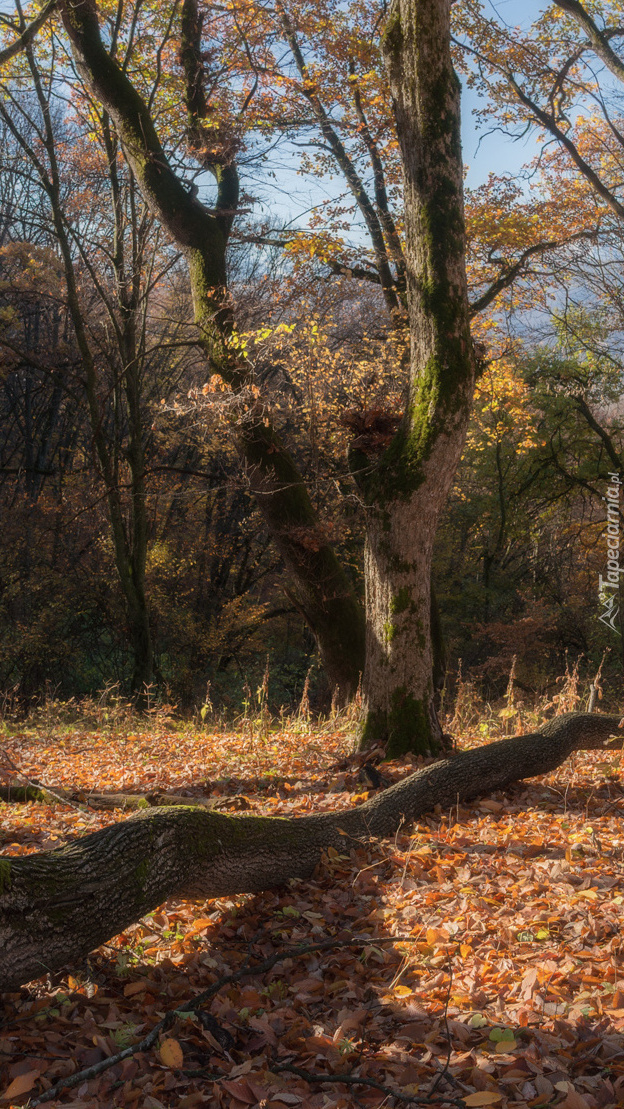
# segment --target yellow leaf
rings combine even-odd
[[[32,1070],[15,1078],[2,1095],[2,1100],[5,1101],[22,1095],[28,1092],[32,1089],[40,1075],[40,1070]]]
[[[413,991],[410,987],[403,985],[397,985],[394,990],[395,995],[402,997],[406,996],[411,995]]]
[[[480,1107],[493,1105],[502,1100],[502,1094],[494,1091],[478,1091],[463,1098],[465,1105],[471,1107]]]
[[[168,1038],[161,1043],[159,1051],[160,1060],[165,1066],[176,1069],[180,1069],[183,1064],[183,1051],[178,1041],[172,1038]]]

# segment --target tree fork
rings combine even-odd
[[[446,808],[521,779],[552,771],[577,749],[603,747],[624,721],[619,717],[570,712],[549,722],[538,731],[460,753],[415,773],[360,806],[343,811],[293,818],[224,815],[192,807],[156,808],[79,839],[65,847],[48,852],[0,859],[0,988],[7,991],[78,960],[170,897],[205,898],[260,891],[294,878],[309,878],[327,847],[341,850],[368,838],[390,836],[438,804]]]

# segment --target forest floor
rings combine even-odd
[[[293,881],[286,888],[202,903],[169,901],[66,973],[39,981],[5,998],[0,1025],[0,1105],[35,1105],[62,1080],[87,1072],[45,1104],[97,1107],[275,1109],[404,1105],[534,1107],[601,1109],[624,1105],[624,849],[622,768],[620,754],[577,753],[555,773],[448,811],[437,811],[391,840],[366,844],[344,857],[331,850],[311,881]],[[222,809],[290,816],[348,806],[368,796],[361,757],[353,755],[353,724],[338,721],[316,729],[301,720],[280,731],[249,720],[234,733],[178,724],[156,715],[149,725],[131,720],[91,726],[5,724],[0,746],[22,773],[51,786],[133,792],[155,789],[223,798]],[[36,803],[0,805],[2,852],[17,855],[52,848],[126,816],[121,812]],[[246,963],[249,977],[224,983],[199,1017],[176,1016],[151,1050],[134,1052],[93,1077],[87,1069],[140,1042],[157,1021]],[[462,747],[498,739],[508,720],[464,728]],[[293,946],[334,940],[360,943],[295,956]],[[383,774],[394,780],[414,769],[410,760],[382,765]],[[270,971],[253,973],[253,964],[274,955],[282,956]]]

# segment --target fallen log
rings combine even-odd
[[[159,807],[135,813],[126,820],[83,837],[62,848],[33,855],[0,858],[0,989],[8,990],[78,960],[171,897],[202,898],[265,890],[292,878],[309,877],[328,846],[343,851],[364,838],[389,836],[439,804],[446,808],[526,778],[554,771],[575,750],[604,747],[624,723],[620,716],[569,713],[553,719],[537,731],[466,751],[417,771],[356,808],[294,818],[227,815],[192,806]]]
[[[73,805],[84,806],[98,810],[116,810],[127,811],[159,806],[192,806],[210,809],[237,803],[238,798],[236,794],[213,798],[201,796],[191,796],[154,791],[146,793],[104,792],[78,790],[33,783],[27,785],[17,782],[0,786],[0,800],[10,804],[38,802],[48,804],[63,802]]]

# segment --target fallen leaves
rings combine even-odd
[[[482,1091],[469,1094],[463,1099],[466,1107],[480,1107],[499,1104],[503,1098],[503,1094],[498,1092],[490,1091]]]
[[[325,1109],[381,1106],[388,1097],[365,1080],[424,1099],[436,1081],[440,1103],[520,1109],[611,1109],[624,1103],[624,1010],[622,862],[624,858],[619,812],[622,790],[617,772],[605,780],[599,754],[586,753],[547,778],[446,813],[439,812],[388,842],[346,846],[343,852],[329,852],[314,879],[277,890],[196,904],[172,901],[135,924],[52,990],[46,982],[32,985],[28,995],[9,998],[1,1042],[3,1104],[21,1104],[139,1041],[169,1012],[173,1019],[159,1048],[132,1056],[61,1094],[52,1104],[103,1109],[209,1105],[211,1109],[246,1107]],[[83,790],[156,788],[223,798],[244,794],[253,811],[289,815],[346,806],[363,794],[357,763],[346,762],[347,735],[211,736],[190,730],[186,733],[67,734],[42,738],[19,732],[5,740],[12,757],[32,778]],[[2,805],[0,820],[5,852],[15,855],[58,845],[126,814],[35,805]],[[220,988],[206,1012],[188,1020],[177,1009],[194,994],[241,967],[251,950],[256,960],[281,950],[286,960],[264,975]],[[364,937],[361,951],[336,950],[300,959],[288,959],[287,946],[344,935]],[[278,1068],[286,1061],[333,1082],[316,1084]],[[409,765],[391,764],[383,771],[391,780],[409,772]],[[339,1081],[348,1075],[363,1079],[355,1088]],[[402,934],[412,943],[386,942]]]

